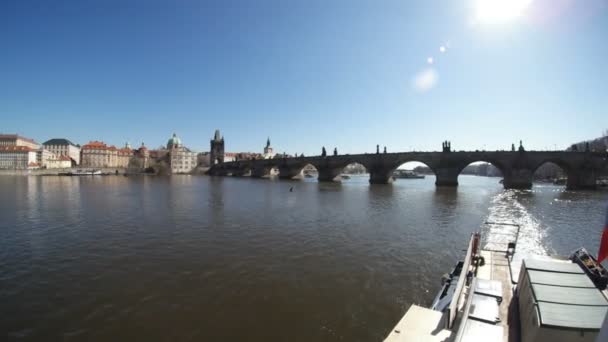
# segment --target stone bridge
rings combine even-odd
[[[608,152],[576,151],[525,151],[520,147],[520,151],[498,151],[454,152],[444,146],[444,152],[411,152],[299,157],[257,160],[245,160],[216,164],[209,169],[208,174],[219,176],[237,176],[268,177],[273,169],[278,169],[280,178],[289,179],[300,177],[305,166],[312,165],[318,170],[318,181],[340,181],[340,175],[346,166],[353,163],[358,163],[365,166],[370,175],[369,183],[374,184],[387,184],[393,181],[392,175],[395,169],[406,162],[420,162],[425,164],[435,173],[437,186],[458,186],[458,176],[466,166],[474,162],[489,162],[503,173],[503,186],[508,189],[528,189],[532,187],[533,174],[540,166],[548,162],[554,163],[561,167],[567,176],[567,189],[594,189],[596,185],[596,178],[608,166]]]

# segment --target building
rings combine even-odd
[[[27,138],[14,134],[0,134],[0,169],[19,169],[21,170],[38,168],[39,167],[37,151],[40,147],[40,145],[32,139]]]
[[[73,160],[69,157],[64,155],[58,155],[52,154],[54,155],[50,158],[46,159],[44,164],[42,166],[48,169],[60,169],[71,168],[73,164]]]
[[[166,147],[167,152],[168,150],[168,159],[171,171],[172,174],[183,173],[188,173],[194,170],[198,164],[198,160],[197,153],[185,147],[175,133],[168,141]]]
[[[224,138],[220,136],[220,131],[216,129],[214,137],[210,142],[210,165],[214,165],[218,163],[224,163],[225,151]]]
[[[263,150],[263,159],[270,159],[274,158],[276,153],[273,152],[273,149],[270,144],[270,138],[268,137],[266,145]]]
[[[66,156],[70,158],[72,162],[72,166],[80,165],[80,158],[81,150],[80,146],[73,143],[70,140],[61,138],[55,138],[47,141],[43,143],[43,148],[52,152],[58,156]]]
[[[20,169],[22,170],[38,168],[40,166],[37,161],[37,151],[29,146],[3,145],[0,148],[0,169]]]
[[[48,163],[50,161],[57,160],[58,156],[54,153],[41,147],[35,151],[36,153],[36,162],[40,168],[49,168]]]
[[[92,141],[81,147],[81,164],[83,167],[106,168],[127,168],[133,153],[128,143],[126,144],[124,148],[119,149],[114,146],[109,146],[101,141]]]
[[[151,165],[151,154],[147,147],[146,147],[142,141],[141,145],[138,149],[134,150],[133,157],[129,165],[130,168],[143,169],[148,169]]]
[[[32,139],[27,138],[20,136],[16,134],[0,134],[0,146],[19,146],[28,147],[34,150],[38,149],[41,146],[37,142]]]

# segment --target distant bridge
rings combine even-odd
[[[540,166],[548,162],[554,163],[561,167],[567,176],[567,189],[595,189],[597,176],[608,167],[608,153],[587,151],[525,151],[520,147],[520,151],[502,151],[488,152],[484,151],[466,152],[450,151],[449,145],[444,145],[443,152],[410,152],[298,157],[257,160],[243,160],[216,164],[209,169],[208,174],[219,176],[237,176],[268,177],[274,168],[278,169],[280,178],[289,179],[301,177],[303,168],[310,164],[318,170],[318,181],[340,181],[340,175],[346,166],[353,163],[358,163],[365,166],[370,175],[369,183],[374,184],[387,184],[393,182],[392,174],[397,167],[408,162],[420,162],[425,164],[435,173],[437,186],[458,186],[458,176],[466,166],[474,162],[489,162],[502,172],[504,189],[528,189],[532,187],[533,174]]]

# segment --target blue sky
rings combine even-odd
[[[608,125],[608,43],[608,1],[534,0],[515,17],[506,19],[480,18],[478,0],[450,1],[382,1],[328,0],[185,1],[1,1],[0,6],[0,133],[18,133],[40,141],[61,136],[82,144],[90,140],[104,140],[108,143],[159,146],[175,131],[190,148],[205,152],[216,127],[222,130],[228,151],[260,151],[269,135],[277,152],[319,154],[322,145],[343,153],[373,152],[377,143],[391,151],[440,150],[443,139],[451,140],[453,149],[509,149],[511,143],[523,140],[527,149],[564,148],[573,142],[598,136]],[[422,73],[424,89],[415,86],[415,78]]]

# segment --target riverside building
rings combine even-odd
[[[198,158],[197,153],[185,147],[175,133],[168,141],[166,147],[167,154],[170,167],[172,174],[183,173],[188,173],[194,170],[198,164],[197,161]]]
[[[68,139],[60,138],[55,138],[47,141],[43,143],[43,148],[54,153],[55,155],[60,156],[66,156],[71,159],[72,166],[80,165],[80,160],[81,150],[80,146],[75,144]]]
[[[28,147],[35,150],[41,146],[37,142],[32,139],[20,136],[16,134],[0,134],[0,146],[19,146]]]
[[[110,147],[101,141],[92,141],[81,147],[81,165],[84,167],[107,168],[127,168],[133,153],[128,143],[124,147],[119,149],[112,145]]]

